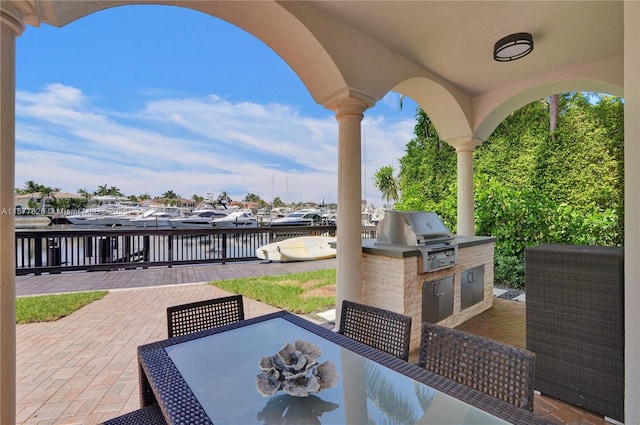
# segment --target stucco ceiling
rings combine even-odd
[[[120,4],[162,3],[194,8],[237,24],[267,42],[287,60],[305,81],[295,56],[306,56],[306,67],[315,66],[320,54],[307,42],[301,42],[302,33],[281,28],[294,26],[293,21],[286,20],[275,5],[279,4],[308,27],[314,37],[329,39],[337,22],[382,45],[471,97],[493,92],[499,89],[541,79],[576,68],[583,68],[599,64],[596,73],[580,71],[576,73],[622,87],[623,21],[623,2],[619,0],[593,1],[409,1],[397,0],[375,1],[336,1],[314,0],[274,2],[240,2],[189,0],[89,0],[79,1],[57,0],[37,0],[33,4],[32,24],[40,22],[62,25],[93,11]],[[516,32],[530,32],[533,36],[535,47],[531,54],[520,60],[506,63],[493,61],[492,50],[496,40]],[[342,71],[363,66],[355,62],[345,65],[343,57]],[[364,52],[347,51],[344,56],[354,58]],[[327,18],[324,26],[315,24],[321,14]],[[298,44],[304,45],[303,50],[286,54]],[[275,33],[282,33],[282,40],[275,39]],[[334,55],[332,59],[340,66],[340,59]],[[318,101],[323,97],[316,94]]]
[[[191,8],[228,21],[246,30],[266,43],[292,67],[316,101],[332,109],[335,101],[348,93],[355,93],[372,105],[392,89],[410,97],[426,110],[445,141],[472,136],[484,140],[508,114],[529,102],[556,93],[577,90],[606,92],[619,96],[623,94],[624,4],[621,0],[599,1],[416,1],[396,0],[374,1],[336,1],[314,0],[290,1],[117,0],[39,0],[9,3],[32,6],[26,9],[26,21],[35,26],[43,22],[59,26],[101,9],[126,4],[158,3]],[[517,32],[532,33],[535,46],[531,54],[514,62],[495,62],[492,53],[495,42],[505,36]]]
[[[360,1],[313,1],[316,8],[397,52],[419,65],[459,87],[472,96],[489,92],[506,85],[512,85],[570,68],[621,55],[623,51],[623,3],[619,1],[419,1],[412,2],[388,1],[367,2]],[[533,35],[535,48],[529,56],[514,62],[500,63],[493,60],[492,51],[495,42],[504,36],[517,32],[528,32]]]

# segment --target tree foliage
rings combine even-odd
[[[572,244],[621,245],[623,241],[624,159],[624,101],[615,97],[577,92],[557,95],[558,111],[555,131],[550,132],[550,105],[546,98],[525,106],[507,117],[474,153],[475,217],[476,234],[496,237],[496,281],[520,287],[524,282],[524,250],[528,247],[547,242]],[[436,211],[454,232],[456,227],[456,155],[454,149],[440,140],[428,117],[420,108],[416,116],[415,137],[406,146],[398,179],[401,196],[396,209]]]
[[[174,199],[181,197],[172,190],[168,190],[161,195],[162,198],[173,199]]]
[[[256,202],[256,203],[261,201],[261,199],[259,195],[253,193],[249,193],[245,196],[244,201],[245,202]]]
[[[107,184],[103,185],[100,185],[96,191],[94,191],[93,195],[102,196],[120,196],[120,197],[124,196],[120,189],[115,186],[110,186],[109,188]]]
[[[46,196],[50,195],[53,192],[57,192],[61,190],[60,188],[56,187],[55,188],[37,183],[32,180],[28,180],[30,181],[25,182],[23,189],[17,188],[16,191],[17,194],[29,194],[38,192]]]
[[[423,210],[425,207],[443,202],[448,195],[448,191],[456,181],[456,157],[454,148],[440,140],[431,121],[423,110],[419,109],[416,114],[416,125],[414,129],[416,137],[407,144],[405,154],[400,160],[400,166],[399,187],[402,194],[400,201],[396,205],[396,209],[413,210]]]
[[[393,174],[395,170],[390,166],[384,166],[375,173],[374,178],[374,186],[382,192],[383,197],[389,205],[399,199],[399,191],[398,184]]]
[[[278,208],[276,207],[281,207],[285,205],[281,198],[276,196],[273,200],[272,202],[272,206]]]

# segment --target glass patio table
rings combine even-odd
[[[139,347],[141,406],[158,403],[168,424],[214,424],[218,425],[279,424],[467,424],[548,423],[528,412],[345,337],[290,313],[282,311],[218,328],[178,337]],[[274,355],[288,343],[294,344],[298,340],[311,342],[320,349],[319,364],[329,360],[336,368],[338,379],[337,385],[305,397],[296,397],[280,391],[264,398],[256,388],[256,377],[260,373],[259,362],[261,358]]]

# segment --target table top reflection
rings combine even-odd
[[[143,405],[158,401],[169,423],[190,423],[239,425],[312,424],[506,424],[510,422],[428,385],[430,373],[387,354],[365,346],[289,313],[280,312],[225,327],[171,339],[139,348]],[[261,373],[259,362],[262,357],[274,355],[288,343],[293,344],[297,341],[308,341],[319,349],[318,363],[329,361],[336,367],[338,378],[337,385],[312,394],[307,397],[297,397],[287,394],[281,390],[268,397],[261,395],[256,386],[256,376]],[[533,416],[523,410],[516,413],[537,424]],[[145,400],[145,389],[157,400]]]

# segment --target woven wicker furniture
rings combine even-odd
[[[619,421],[624,420],[624,247],[578,246],[555,244],[545,244],[525,250],[526,274],[526,327],[527,349],[536,353],[536,389],[542,393]]]
[[[345,336],[375,348],[386,352],[406,361],[408,360],[411,328],[411,317],[379,308],[344,300],[342,306],[340,324],[338,333]]]
[[[154,404],[142,408],[106,421],[101,425],[166,425],[166,422],[158,404]]]
[[[434,372],[522,408],[533,411],[534,381],[534,368],[535,356],[532,352],[495,341],[484,337],[426,322],[423,321],[418,365]]]
[[[241,294],[231,296],[173,306],[167,308],[167,318],[168,334],[169,338],[237,322],[238,321],[244,320],[244,311],[242,298]]]
[[[207,362],[215,362],[217,351],[208,350],[212,341],[224,344],[235,338],[244,343],[226,353],[232,364],[238,356],[250,360],[250,372],[242,379],[225,380],[218,394],[231,394],[237,397],[238,410],[252,418],[250,422],[255,422],[256,394],[254,384],[258,358],[272,351],[270,347],[264,347],[264,333],[277,334],[277,344],[299,337],[312,341],[322,349],[322,361],[330,360],[336,363],[341,370],[337,387],[319,393],[317,399],[336,402],[339,415],[358,413],[363,406],[369,390],[366,370],[372,365],[374,370],[383,369],[390,383],[405,381],[403,388],[415,399],[417,386],[436,396],[434,404],[446,403],[445,414],[467,423],[503,423],[499,420],[514,424],[552,424],[527,411],[385,353],[287,312],[282,311],[231,324],[138,347],[141,405],[158,403],[168,423],[210,424],[214,421],[209,417],[169,354],[173,348],[183,349],[200,345],[206,349]],[[258,410],[274,399],[265,399],[258,395]],[[262,340],[258,344],[242,335],[260,335],[254,339]],[[240,368],[236,367],[223,367],[225,375],[227,370],[235,373]],[[281,332],[283,322],[295,331]],[[359,407],[353,410],[347,407],[355,400]],[[484,416],[487,412],[497,417],[487,420]],[[352,421],[348,423],[366,423],[366,414],[363,421]],[[246,386],[245,392],[238,387],[233,390],[236,385]],[[219,402],[215,396],[211,396],[209,401]],[[209,384],[212,380],[207,377],[202,377]],[[224,404],[214,409],[228,408]],[[338,394],[339,400],[331,400]],[[268,333],[262,329],[272,329]],[[306,398],[300,402],[304,406]],[[347,388],[345,382],[349,382],[347,395]],[[195,353],[189,352],[189,358]]]

